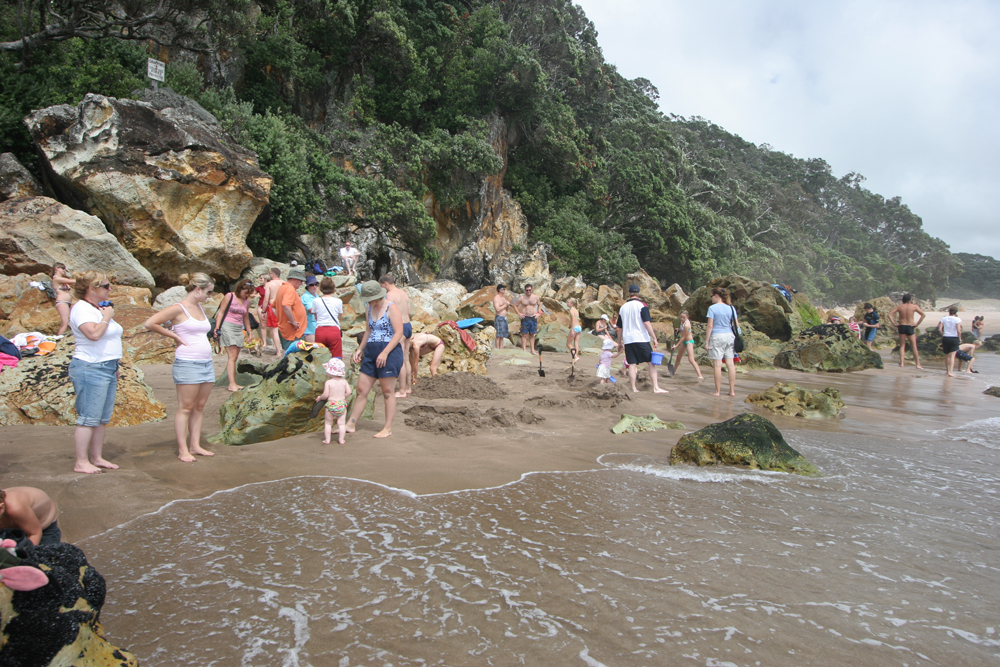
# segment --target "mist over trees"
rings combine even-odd
[[[529,219],[531,238],[551,244],[553,269],[597,282],[615,282],[640,265],[660,280],[691,288],[720,273],[736,272],[761,280],[785,283],[827,302],[849,302],[903,289],[931,299],[962,271],[962,259],[922,229],[921,219],[899,200],[868,191],[858,173],[836,178],[822,159],[802,159],[749,143],[704,119],[665,115],[657,109],[658,91],[645,79],[627,80],[603,59],[595,28],[579,7],[566,0],[504,0],[443,3],[425,0],[237,0],[229,2],[17,0],[0,7],[0,136],[4,148],[36,170],[39,162],[20,120],[34,108],[79,101],[88,91],[122,98],[145,86],[145,56],[169,57],[166,86],[196,99],[218,117],[236,140],[259,152],[262,167],[275,177],[270,218],[255,226],[248,241],[254,252],[275,257],[289,250],[292,236],[360,222],[378,229],[391,244],[433,264],[435,226],[422,203],[428,190],[444,205],[457,205],[473,194],[479,179],[505,166],[490,144],[489,128],[499,117],[507,129],[509,150],[505,182]]]

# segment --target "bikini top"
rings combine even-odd
[[[370,332],[368,342],[381,342],[386,343],[390,341],[394,335],[394,330],[388,317],[388,309],[392,302],[388,302],[384,312],[377,322],[372,320],[372,313],[370,304],[368,307],[368,320]]]

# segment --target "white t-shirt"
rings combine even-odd
[[[949,315],[942,318],[941,322],[943,329],[942,337],[958,337],[958,325],[963,321],[956,316]]]
[[[315,316],[316,324],[316,328],[327,326],[335,326],[339,328],[339,320],[343,312],[343,303],[341,299],[333,296],[323,296],[314,299],[312,305],[312,311]]]
[[[620,308],[616,328],[622,328],[622,344],[641,343],[650,343],[650,338],[643,322],[651,322],[648,306],[638,299],[630,299]]]
[[[97,363],[122,358],[122,343],[123,327],[112,319],[104,329],[102,336],[96,341],[90,340],[80,329],[81,324],[90,322],[95,323],[101,322],[103,318],[100,310],[85,300],[80,300],[71,308],[70,325],[74,335],[75,347],[73,357],[89,363]]]
[[[356,258],[360,254],[358,249],[354,247],[342,247],[339,252],[342,259],[347,260]]]

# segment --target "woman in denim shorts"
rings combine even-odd
[[[145,324],[146,328],[178,342],[173,365],[173,377],[177,392],[178,410],[174,420],[180,461],[195,462],[194,455],[215,456],[200,446],[201,427],[204,408],[216,379],[213,365],[211,344],[208,336],[212,327],[202,305],[208,300],[214,290],[214,283],[210,277],[203,273],[179,276],[179,282],[187,289],[187,294],[182,301],[166,308],[147,320]],[[170,331],[162,325],[168,321],[172,323]]]
[[[111,419],[116,396],[119,360],[122,356],[123,327],[113,320],[114,310],[109,301],[111,284],[104,272],[84,271],[77,273],[73,289],[78,301],[70,311],[70,326],[74,335],[75,349],[69,368],[69,376],[76,394],[77,424],[74,435],[76,458],[74,471],[84,473],[99,473],[104,469],[118,469],[117,465],[109,462],[102,457],[106,428]]]

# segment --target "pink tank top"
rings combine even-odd
[[[229,322],[237,325],[242,326],[244,317],[247,311],[248,300],[241,300],[236,298],[234,294],[231,300],[231,304],[224,320],[224,322]]]
[[[188,318],[182,323],[173,325],[172,330],[187,344],[178,346],[175,351],[175,359],[201,361],[213,359],[211,345],[207,335],[211,327],[204,309],[199,306],[203,320],[195,320],[181,303],[179,304]]]

